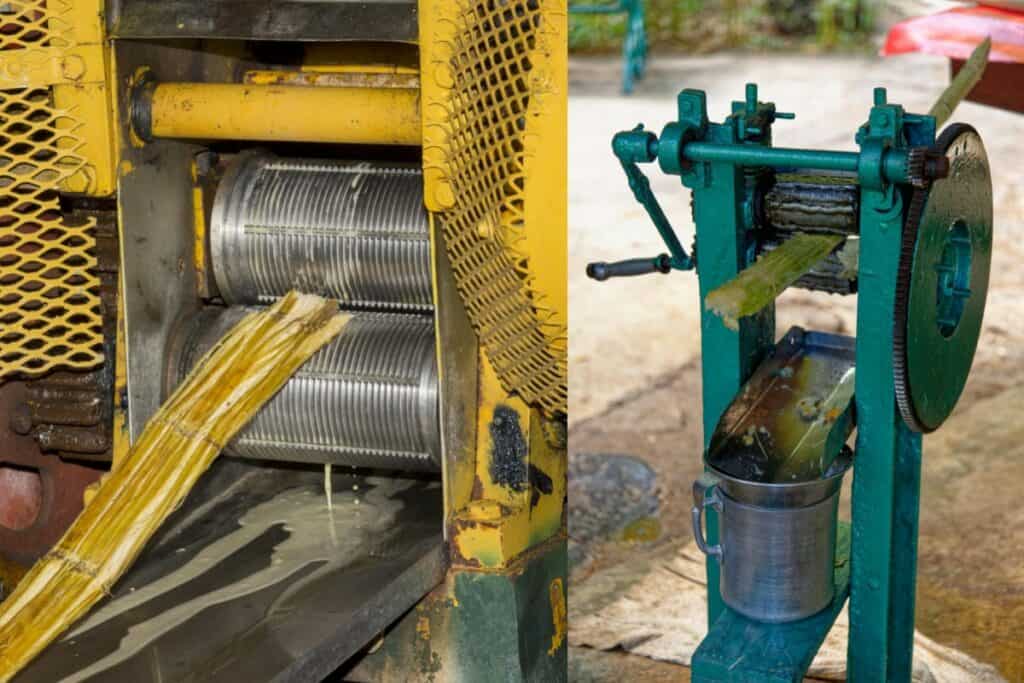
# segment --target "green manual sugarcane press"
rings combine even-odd
[[[697,269],[701,296],[705,474],[695,484],[694,525],[698,544],[707,555],[709,633],[692,658],[693,681],[800,681],[845,601],[850,598],[848,676],[853,682],[910,681],[912,656],[922,432],[934,431],[949,416],[965,385],[980,332],[988,282],[992,242],[992,191],[988,161],[978,132],[964,124],[950,124],[937,136],[935,117],[908,113],[877,88],[867,122],[856,132],[857,153],[772,147],[772,123],[795,117],[758,100],[756,85],[750,85],[722,124],[708,122],[705,92],[685,89],[678,95],[678,118],[656,135],[640,127],[615,135],[612,146],[637,200],[644,205],[670,252],[655,257],[588,265],[592,279]],[[858,296],[856,338],[793,329],[776,342],[773,300],[788,286]],[[696,237],[692,255],[686,253],[637,164],[654,163],[692,189]],[[852,526],[836,522],[839,484],[853,463]],[[845,445],[856,428],[855,451]],[[699,521],[706,515],[706,540]]]

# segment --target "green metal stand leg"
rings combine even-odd
[[[736,332],[727,328],[720,317],[706,308],[702,311],[701,336],[702,341],[703,407],[704,448],[706,449],[721,415],[774,341],[774,306],[770,306],[757,315],[742,319]],[[718,180],[712,187],[694,187],[694,207],[697,225],[715,225],[717,229],[698,232],[697,250],[700,255],[699,280],[701,300],[705,300],[708,293],[733,278],[746,266],[747,250],[746,230],[741,212],[745,194],[743,173],[731,164],[711,164],[711,174]],[[719,591],[719,566],[716,558],[707,558],[709,627],[717,619],[723,608]],[[709,508],[706,519],[708,543],[718,543],[718,518]]]
[[[898,414],[895,398],[893,360],[893,316],[902,224],[902,197],[897,193],[862,189],[860,273],[858,300],[856,401],[858,420],[858,434],[854,473],[853,514],[853,546],[848,657],[848,680],[865,683],[910,681],[914,620],[914,598],[920,474],[921,436],[909,431]]]

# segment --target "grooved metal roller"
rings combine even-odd
[[[430,316],[359,312],[337,337],[313,356],[261,410],[247,427],[224,449],[228,455],[255,459],[334,464],[385,469],[435,471],[440,469],[439,409],[434,332]],[[175,387],[199,358],[251,309],[244,307],[207,307],[180,326],[171,350],[167,389]]]
[[[428,311],[432,306],[429,225],[424,205],[421,170],[413,164],[282,158],[263,152],[249,152],[236,159],[221,182],[216,195],[210,225],[210,246],[214,277],[221,294],[228,304],[267,304],[293,289],[334,298],[345,308],[406,311]]]

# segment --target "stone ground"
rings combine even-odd
[[[574,559],[573,581],[579,583],[599,569],[648,553],[661,553],[689,542],[688,502],[691,482],[699,471],[701,438],[698,298],[695,275],[686,273],[594,283],[583,275],[586,261],[653,255],[664,250],[650,222],[631,195],[609,145],[612,134],[642,121],[656,131],[673,116],[675,93],[684,86],[708,91],[710,118],[719,121],[748,81],[759,82],[762,99],[776,102],[781,111],[795,111],[798,119],[775,126],[776,145],[854,150],[853,135],[868,110],[874,85],[889,87],[889,100],[925,112],[948,80],[942,59],[919,56],[892,58],[726,54],[692,58],[654,54],[647,77],[630,98],[618,95],[619,60],[612,58],[572,58],[570,65],[570,355],[571,371],[570,522]],[[1019,267],[1024,251],[1024,169],[1019,160],[1024,117],[965,103],[953,118],[974,124],[986,142],[995,181],[996,239],[984,331],[969,384],[955,415],[940,432],[925,439],[917,609],[919,630],[935,640],[997,666],[1010,682],[1024,681],[1024,642],[1017,634],[1024,625],[1024,507],[1018,504],[1019,483],[1024,481],[1024,426],[1018,418],[1024,408],[1024,268]],[[689,680],[686,669],[630,655],[572,648],[570,670],[573,680]],[[778,332],[792,325],[851,334],[855,327],[855,299],[792,290],[779,299]],[[692,238],[688,193],[672,178],[652,172],[652,185],[687,246]],[[587,454],[631,455],[628,487],[634,498],[625,500],[590,484],[601,464]],[[657,490],[658,509],[636,502],[636,491]]]

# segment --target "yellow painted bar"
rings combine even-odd
[[[419,90],[390,88],[273,86],[267,85],[199,83],[158,83],[152,93],[150,134],[155,137],[213,140],[245,140],[418,146],[421,141]]]

